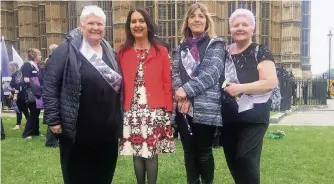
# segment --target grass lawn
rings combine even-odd
[[[320,127],[282,126],[269,126],[269,130],[281,129],[285,131],[287,136],[280,140],[272,140],[265,138],[263,149],[261,170],[262,174],[261,179],[263,184],[312,184],[316,183],[327,184],[333,183],[334,173],[334,127]],[[1,176],[2,184],[62,184],[62,179],[59,160],[59,153],[58,149],[44,148],[45,137],[38,137],[31,140],[25,140],[21,139],[22,130],[16,131],[10,129],[14,126],[14,118],[8,118],[4,117],[4,123],[6,136],[6,140],[1,141]],[[177,152],[174,154],[164,154],[159,157],[159,174],[158,183],[165,184],[185,184],[185,170],[184,168],[182,148],[179,141],[177,141]],[[113,184],[135,184],[135,177],[133,169],[131,157],[119,157]],[[222,149],[215,149],[214,153],[216,166],[215,175],[215,183],[220,184],[232,184],[233,182],[226,165]],[[42,131],[45,132],[45,126],[42,126]]]
[[[270,116],[272,116],[278,113],[277,111],[270,111]]]

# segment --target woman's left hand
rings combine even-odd
[[[184,89],[182,87],[178,89],[175,93],[175,98],[177,101],[184,100],[185,100],[187,95]]]
[[[229,95],[234,96],[238,96],[241,92],[242,94],[241,89],[241,84],[229,83],[227,87],[224,88],[224,89]]]

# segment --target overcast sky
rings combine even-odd
[[[329,57],[329,41],[328,34],[330,29],[332,30],[332,34],[334,34],[334,0],[312,0],[311,5],[311,35],[310,33],[311,38],[310,54],[311,59],[312,71],[313,74],[319,74],[328,71]],[[332,37],[331,62],[331,68],[334,68],[334,36]]]

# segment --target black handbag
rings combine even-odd
[[[26,103],[31,103],[36,101],[36,98],[33,93],[31,88],[26,88]]]

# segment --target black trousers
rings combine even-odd
[[[29,117],[28,104],[24,101],[26,100],[17,100],[16,104],[18,108],[18,110],[21,112],[16,112],[17,117],[17,121],[16,125],[21,125],[22,117],[22,115],[23,113],[28,123]]]
[[[38,136],[40,135],[39,126],[39,121],[40,109],[37,109],[36,106],[36,102],[32,102],[28,104],[28,106],[30,113],[29,118],[24,130],[22,137],[25,138],[29,136]]]
[[[5,134],[3,125],[2,118],[0,118],[1,124],[1,140],[5,139]]]
[[[176,123],[178,124],[181,140],[184,152],[184,157],[187,179],[187,184],[209,184],[213,183],[214,175],[214,160],[212,151],[213,141],[215,131],[216,127],[207,125],[199,124],[192,123],[192,118],[188,116],[188,120],[192,130],[193,134],[194,135],[190,135],[185,122],[182,115],[177,115],[176,119]]]
[[[226,122],[223,127],[221,136],[225,155],[226,161],[232,176],[236,184],[260,184],[260,160],[262,149],[263,138],[265,134],[269,124],[254,123],[232,122]]]
[[[112,141],[111,142],[95,143],[90,144],[82,142],[76,142],[72,144],[70,141],[65,138],[60,137],[59,143],[60,153],[60,158],[64,184],[110,184],[113,178],[118,156],[118,140]]]

